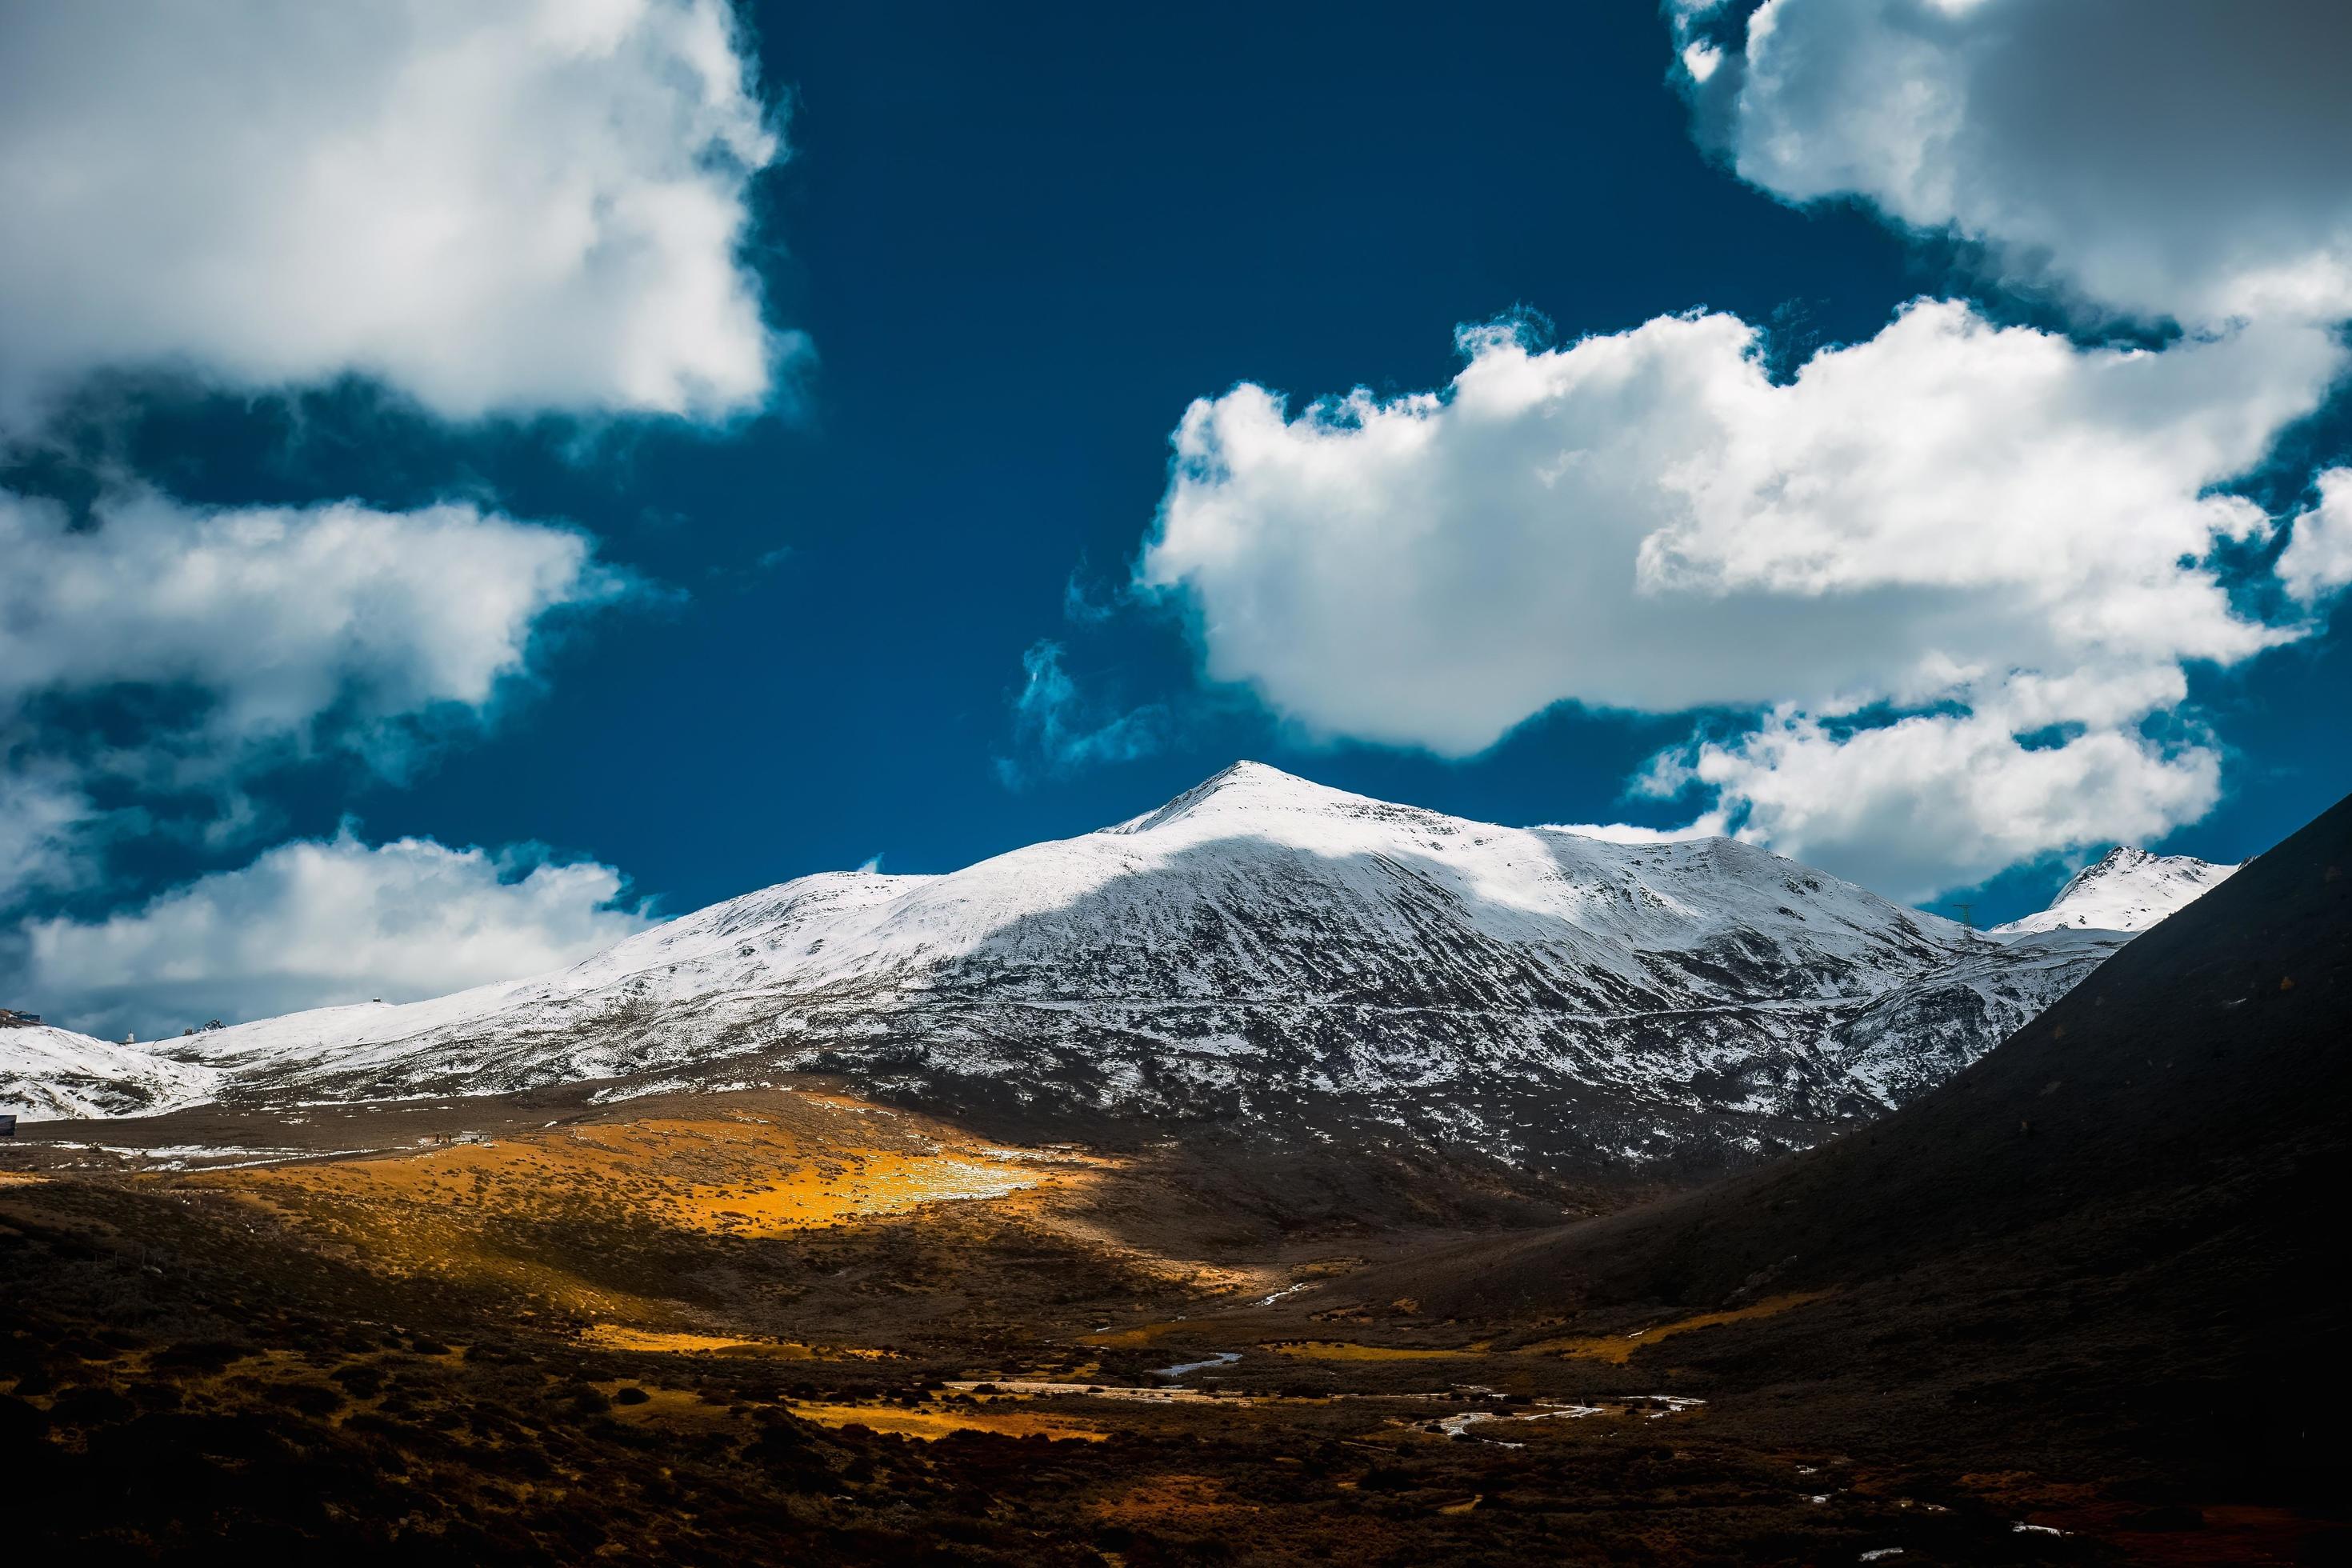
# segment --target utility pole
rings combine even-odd
[[[1972,916],[1973,903],[1966,901],[1957,901],[1947,906],[1958,910],[1965,931],[1973,935],[1975,931]]]

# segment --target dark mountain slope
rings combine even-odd
[[[1685,1368],[1711,1393],[1759,1394],[1811,1436],[1875,1434],[1993,1463],[2003,1452],[2104,1453],[2116,1473],[2170,1476],[2189,1490],[2332,1488],[2342,1476],[2345,1299],[2339,1275],[2352,1154],[2352,800],[2346,801],[2149,933],[1974,1067],[1906,1110],[1831,1144],[1644,1209],[1511,1243],[1478,1243],[1361,1283],[1364,1300],[1416,1300],[1423,1319],[1582,1318],[1593,1328],[1620,1328],[1808,1289],[1837,1294],[1781,1314],[1672,1339],[1635,1363]]]

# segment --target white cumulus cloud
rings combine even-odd
[[[1696,837],[1719,836],[1727,831],[1727,823],[1720,813],[1707,813],[1687,826],[1663,829],[1630,824],[1565,824],[1547,825],[1550,829],[1613,843],[1646,846],[1683,841]]]
[[[720,417],[761,405],[793,342],[763,324],[758,280],[742,262],[751,177],[782,154],[731,9],[721,0],[388,0],[385,4],[310,5],[272,0],[95,0],[9,7],[0,51],[0,426],[29,423],[47,400],[95,368],[163,364],[257,388],[356,374],[383,379],[445,417],[548,409]]]
[[[1675,317],[1548,351],[1499,326],[1465,333],[1465,367],[1444,390],[1382,400],[1362,390],[1292,413],[1278,395],[1247,384],[1187,411],[1142,583],[1189,597],[1213,679],[1247,683],[1275,708],[1324,731],[1467,756],[1555,701],[1658,712],[1722,708],[1782,712],[1746,744],[1707,749],[1685,774],[1754,837],[1916,891],[1974,879],[2011,859],[2098,839],[2144,837],[2200,814],[2213,800],[2210,748],[2157,746],[2139,722],[2183,699],[2186,661],[2234,662],[2296,634],[2242,615],[2208,562],[2218,542],[2266,536],[2262,511],[2212,488],[2261,460],[2282,426],[2315,406],[2341,365],[2331,336],[2305,325],[2260,323],[2158,353],[2082,348],[2053,333],[1993,326],[1959,303],[1919,301],[1870,342],[1818,354],[1786,385],[1766,377],[1751,327],[1724,314]],[[2003,804],[2079,791],[2078,802],[2014,809],[2015,831],[1944,835],[1902,811],[1936,758],[1963,769],[1941,787]],[[1847,719],[1876,705],[1932,713],[1861,744]],[[1843,797],[1807,816],[1789,795],[1800,770]]]
[[[2315,480],[2321,496],[2317,504],[2294,520],[2292,539],[2276,563],[2276,572],[2294,597],[2308,605],[2352,584],[2352,468],[2336,468],[2322,472]]]
[[[1984,710],[1908,716],[1892,723],[1842,731],[1834,724],[1786,707],[1774,711],[1759,730],[1729,742],[1702,741],[1659,759],[1643,783],[1660,792],[1696,783],[1717,799],[1716,820],[1736,812],[1746,836],[1841,874],[1864,877],[1890,896],[1920,900],[2065,847],[2153,838],[2205,815],[2221,798],[2221,757],[2210,743],[2159,744],[2124,728],[2089,729],[2045,741],[2022,735],[1998,692]]]
[[[589,539],[575,531],[450,504],[391,513],[347,502],[291,509],[197,509],[144,489],[104,500],[92,527],[75,528],[58,503],[0,492],[0,554],[10,569],[0,580],[0,709],[48,688],[85,688],[120,682],[195,685],[218,701],[211,722],[230,732],[292,731],[341,701],[368,717],[411,712],[441,701],[481,707],[499,678],[520,670],[534,622],[551,606],[609,596],[622,581],[594,563]]]
[[[2193,0],[1769,0],[1744,12],[1711,0],[1667,0],[1681,76],[1701,129],[1748,182],[1793,204],[1860,197],[1902,228],[1969,241],[2000,284],[2062,301],[2081,326],[2130,316],[2182,329],[2161,353],[1993,323],[1959,302],[1915,300],[1871,341],[1824,352],[1775,385],[1746,322],[1700,311],[1545,351],[1506,325],[1465,331],[1465,367],[1444,389],[1389,398],[1360,390],[1300,409],[1250,384],[1189,409],[1139,584],[1180,596],[1192,613],[1207,670],[1320,731],[1469,756],[1554,702],[1654,712],[1715,711],[1686,745],[1658,758],[1639,783],[1745,835],[1917,898],[2057,849],[2158,836],[2210,810],[2221,792],[2220,746],[2184,709],[2192,665],[2231,665],[2312,629],[2250,608],[2266,598],[2310,612],[2352,578],[2352,470],[2331,469],[2276,562],[2279,595],[2233,595],[2216,562],[2273,541],[2277,523],[2231,489],[2270,458],[2285,426],[2322,405],[2347,363],[2336,326],[2352,314],[2352,96],[2342,89],[2352,9],[2326,0],[2235,8]]]
[[[21,934],[24,958],[15,986],[55,1023],[100,1036],[170,1034],[216,1017],[231,1022],[375,997],[404,1002],[563,966],[654,924],[641,910],[622,906],[623,879],[604,864],[554,864],[529,848],[491,853],[410,837],[369,847],[347,830],[331,839],[281,843],[241,868],[211,874],[135,908],[91,922],[61,918],[27,922]]]
[[[1739,69],[1685,54],[1696,92],[1714,99],[1739,175],[1795,203],[1855,194],[1911,228],[1954,232],[1987,246],[2003,276],[2052,286],[2133,314],[2206,324],[2252,315],[2336,321],[2352,315],[2352,93],[2345,90],[2345,62],[2352,57],[2352,8],[2336,0],[2275,0],[2236,5],[2181,0],[1769,0],[1748,19]],[[1675,14],[1688,51],[1695,18]]]
[[[599,563],[583,534],[454,504],[389,513],[350,503],[281,509],[202,509],[145,489],[103,496],[80,526],[57,502],[0,491],[0,902],[27,884],[69,880],[79,842],[96,817],[85,792],[93,776],[149,787],[219,787],[257,759],[340,745],[382,762],[396,754],[385,726],[445,710],[478,718],[492,708],[501,682],[527,671],[535,634],[551,610],[606,601],[629,589],[629,580]],[[56,707],[122,688],[175,693],[186,706],[142,723],[139,747],[92,746]]]

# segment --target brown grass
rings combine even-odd
[[[1830,1290],[1789,1293],[1766,1299],[1750,1307],[1696,1315],[1620,1335],[1567,1337],[1543,1341],[1522,1347],[1523,1353],[1550,1354],[1571,1360],[1596,1360],[1623,1365],[1638,1349],[1671,1336],[1717,1325],[1773,1316],[1832,1294]]]
[[[1089,1334],[1085,1341],[1088,1350],[1111,1349],[1139,1349],[1148,1347],[1162,1336],[1178,1330],[1198,1329],[1201,1325],[1181,1319],[1143,1324],[1133,1328]]]
[[[1487,1349],[1485,1342],[1458,1349],[1435,1349],[1388,1346],[1328,1341],[1289,1341],[1266,1343],[1262,1348],[1289,1356],[1319,1361],[1403,1361],[1438,1359],[1461,1359],[1479,1355]]]

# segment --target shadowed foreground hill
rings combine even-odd
[[[2317,1496],[2344,1474],[2341,1253],[2352,1089],[2352,800],[2347,800],[2135,943],[1990,1056],[1912,1107],[1836,1142],[1659,1205],[1532,1238],[1467,1245],[1363,1281],[1366,1301],[1410,1297],[1427,1317],[1549,1319],[1570,1310],[1602,1328],[1634,1329],[1659,1310],[1704,1310],[1803,1291],[1833,1290],[1826,1300],[1642,1352],[1762,1400],[1738,1401],[1820,1436],[1876,1435],[1997,1466],[2002,1455],[2107,1455],[2114,1474],[2158,1476],[2213,1495]]]

